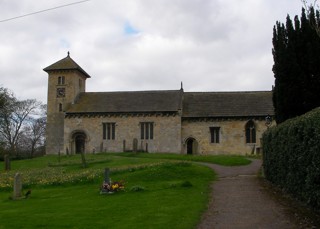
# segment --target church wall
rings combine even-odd
[[[179,115],[171,116],[173,115],[165,116],[160,115],[144,116],[131,116],[123,115],[122,117],[118,116],[104,117],[91,117],[65,118],[64,138],[64,146],[65,154],[68,147],[69,153],[75,153],[75,144],[72,138],[74,133],[78,131],[83,131],[87,136],[85,150],[86,153],[101,152],[114,152],[133,151],[133,143],[134,139],[137,139],[137,150],[140,151],[157,152],[180,153],[181,149],[181,118]],[[143,122],[153,122],[153,139],[145,140],[141,140],[141,130],[140,123]],[[103,123],[115,123],[115,140],[103,140]],[[125,141],[125,150],[124,147],[124,139]]]
[[[267,128],[264,120],[254,120],[256,132],[256,143],[246,143],[245,129],[245,125],[250,120],[226,120],[208,121],[182,120],[182,152],[187,154],[187,145],[186,143],[187,139],[192,138],[197,141],[197,154],[214,154],[212,155],[221,154],[251,154],[254,146],[255,148],[255,154],[261,145],[260,139],[263,133]],[[211,138],[210,127],[220,127],[219,143],[211,143]]]
[[[64,132],[64,111],[73,103],[79,92],[85,91],[85,82],[86,78],[80,73],[75,71],[56,71],[49,74],[48,79],[48,91],[47,114],[46,137],[46,154],[57,154],[64,151],[64,138],[63,140]],[[57,96],[57,88],[65,88],[65,96]],[[58,84],[58,77],[62,76],[66,78],[64,84]]]
[[[60,152],[58,151],[63,152],[63,140],[64,114],[62,113],[52,113],[54,114],[49,114],[47,115],[46,134],[46,154],[57,154]]]

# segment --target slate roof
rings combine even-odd
[[[182,93],[184,93],[180,90],[171,90],[167,91],[143,91],[121,92],[90,92],[80,93],[78,100],[66,111],[66,114],[79,113],[114,113],[135,112],[139,113],[148,112],[176,112],[181,109]]]
[[[133,113],[156,112],[176,112],[182,108],[182,117],[187,118],[199,118],[210,117],[214,118],[235,117],[264,117],[267,115],[274,115],[274,110],[272,100],[272,91],[240,92],[184,92],[181,90],[169,90],[167,91],[140,91],[118,92],[90,92],[80,93],[76,103],[71,105],[66,114],[104,113]]]
[[[255,92],[188,92],[184,93],[183,110],[183,117],[187,118],[204,117],[246,117],[248,116],[253,117],[270,115],[274,115],[274,111],[272,99],[272,91],[257,91]]]
[[[68,52],[68,56],[62,59],[47,67],[43,69],[43,70],[47,72],[61,70],[77,70],[84,74],[87,78],[91,78],[90,75],[83,70],[70,56]]]

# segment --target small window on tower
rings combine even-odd
[[[63,107],[62,103],[59,103],[59,112],[62,112],[63,111]]]
[[[65,77],[63,76],[59,76],[58,79],[58,85],[64,85],[65,83]]]

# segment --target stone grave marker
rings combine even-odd
[[[9,171],[11,168],[10,160],[10,156],[7,154],[5,155],[4,155],[5,169],[5,171]]]
[[[18,199],[22,197],[22,180],[21,175],[20,173],[16,173],[14,179],[14,186],[13,199]]]
[[[133,152],[137,152],[138,146],[138,141],[135,137],[133,140]]]
[[[126,140],[123,140],[123,152],[126,152]]]
[[[82,150],[81,154],[82,166],[84,168],[88,167],[87,166],[86,159],[85,157],[85,154]]]
[[[100,147],[100,152],[103,152],[103,142],[101,142]]]
[[[109,168],[105,168],[104,175],[104,182],[106,183],[110,183],[110,169]]]

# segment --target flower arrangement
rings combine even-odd
[[[111,182],[112,181],[108,182],[103,182],[103,184],[102,184],[100,192],[101,194],[106,193],[112,193],[120,191],[124,189],[124,182],[122,181],[117,181]]]

